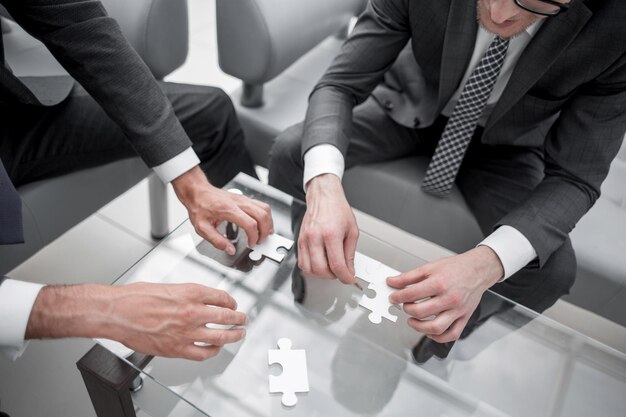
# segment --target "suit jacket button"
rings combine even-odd
[[[386,109],[390,111],[393,110],[394,106],[393,102],[389,100],[385,100],[383,104]]]

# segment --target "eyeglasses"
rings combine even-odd
[[[521,7],[521,8],[533,13],[545,16],[555,16],[559,14],[559,13],[568,9],[570,5],[569,3],[562,3],[557,1],[551,0],[514,0],[517,6]]]

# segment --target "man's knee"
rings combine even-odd
[[[493,287],[494,291],[538,312],[542,312],[551,306],[561,297],[568,294],[575,280],[577,265],[574,251],[569,238],[554,252],[546,262],[542,268],[524,268],[505,281]]]
[[[300,199],[303,195],[302,187],[303,165],[301,154],[301,145],[303,126],[301,123],[289,128],[275,138],[269,156],[269,183],[274,186]]]
[[[209,90],[209,94],[212,95],[212,99],[217,107],[224,112],[224,114],[230,117],[236,117],[236,111],[234,107],[233,103],[229,95],[225,91],[220,88],[216,87],[207,87]]]

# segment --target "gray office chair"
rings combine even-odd
[[[23,201],[23,213],[26,244],[0,246],[0,273],[6,273],[56,238],[149,175],[150,171],[139,158],[131,158],[94,168],[25,185],[18,189]],[[151,70],[157,79],[161,79],[184,63],[188,50],[188,17],[186,0],[140,0],[135,1],[115,0],[101,0],[111,16],[117,19],[125,35]],[[0,18],[5,19],[2,24],[6,59],[16,75],[52,75],[65,74],[64,70],[41,43],[30,36],[12,21],[6,10],[0,8]],[[152,233],[154,237],[161,237],[168,233],[166,188],[155,176],[150,176],[150,202],[152,221]]]

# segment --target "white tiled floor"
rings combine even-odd
[[[76,283],[83,282],[110,283],[152,246],[149,230],[147,183],[144,181],[57,240],[14,271],[12,276],[19,279],[52,283]],[[87,417],[95,415],[75,363],[93,344],[89,340],[64,340],[49,342],[33,341],[20,361],[12,362],[0,357],[0,396],[3,410],[15,417],[75,417]],[[215,0],[189,0],[190,24],[190,48],[188,62],[166,79],[170,81],[221,86],[227,93],[237,87],[240,82],[218,70],[215,34]],[[553,318],[566,322],[622,351],[626,351],[626,330],[560,302],[549,313]],[[185,210],[170,192],[170,224],[179,224],[186,216]]]

